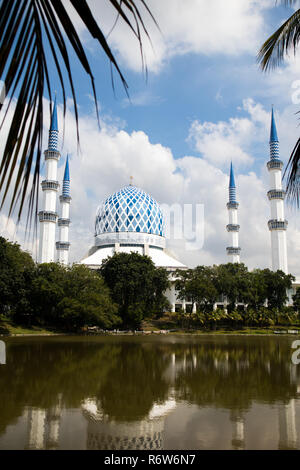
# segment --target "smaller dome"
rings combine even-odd
[[[109,196],[99,208],[97,213],[95,225],[95,235],[96,237],[102,234],[107,233],[129,232],[142,233],[157,235],[163,237],[165,236],[165,223],[163,214],[157,202],[148,194],[136,187],[131,185],[125,187],[119,191]]]

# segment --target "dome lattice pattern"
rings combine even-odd
[[[149,195],[140,189],[133,186],[128,186],[108,197],[100,207],[96,216],[95,231],[96,236],[103,233],[122,232],[138,232],[165,236],[165,228],[164,217],[158,203]]]

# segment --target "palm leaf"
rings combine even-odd
[[[289,161],[284,173],[284,177],[287,173],[287,198],[291,203],[295,203],[298,208],[300,207],[300,137],[295,146],[289,159]]]
[[[43,109],[43,97],[46,91],[52,103],[52,89],[49,68],[50,59],[54,62],[56,72],[61,88],[63,98],[64,116],[66,112],[66,86],[69,85],[74,104],[74,108],[77,130],[77,139],[79,144],[78,111],[75,85],[67,46],[70,45],[84,70],[89,77],[93,92],[97,115],[98,116],[97,98],[93,74],[80,39],[62,0],[0,0],[0,77],[5,84],[7,99],[7,107],[0,107],[2,118],[0,122],[0,138],[3,134],[3,124],[7,118],[9,109],[14,105],[13,114],[0,165],[0,209],[9,197],[9,216],[17,208],[19,221],[28,196],[28,219],[37,214],[40,166],[42,153]],[[117,13],[118,19],[125,22],[135,36],[140,46],[143,69],[145,66],[142,37],[144,32],[149,38],[143,18],[145,11],[156,22],[144,0],[107,0]],[[98,42],[111,64],[111,68],[115,69],[128,95],[128,85],[103,33],[99,27],[86,0],[69,0],[80,17],[88,31]],[[47,45],[53,55],[49,58],[45,52]]]
[[[263,71],[267,71],[280,65],[291,49],[295,55],[300,38],[300,9],[297,9],[284,24],[268,38],[262,46],[258,54],[258,61]],[[300,161],[300,138],[298,140],[291,155],[287,166],[284,175],[287,173],[287,192],[288,200],[300,207],[300,187],[299,183]],[[283,0],[280,2],[288,6],[292,6],[299,2],[296,0]]]
[[[258,54],[258,61],[260,64],[263,71],[278,66],[283,60],[286,54],[292,49],[296,52],[297,45],[300,39],[300,8],[274,33],[268,38],[262,46]]]

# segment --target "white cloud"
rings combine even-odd
[[[196,120],[191,124],[189,132],[188,141],[193,144],[194,149],[199,152],[201,156],[213,164],[223,168],[228,166],[231,159],[237,167],[248,166],[254,162],[251,152],[253,143],[266,141],[266,130],[269,124],[270,116],[263,108],[261,104],[256,103],[251,99],[244,99],[242,107],[238,110],[247,112],[248,117],[237,117],[231,118],[227,121],[220,121],[216,123],[210,122],[200,122]]]
[[[207,147],[201,158],[189,156],[174,160],[171,150],[159,144],[152,144],[146,134],[140,131],[129,133],[122,129],[103,123],[100,132],[94,119],[85,116],[80,119],[82,157],[76,156],[76,146],[74,136],[71,131],[75,126],[73,115],[68,111],[66,119],[66,130],[65,145],[71,152],[72,222],[71,235],[72,243],[71,254],[73,261],[83,257],[93,242],[93,226],[97,207],[105,197],[129,183],[130,176],[134,176],[134,184],[148,192],[161,203],[172,204],[204,204],[205,212],[205,246],[195,251],[186,251],[185,241],[170,241],[169,247],[188,265],[220,263],[228,261],[225,249],[229,241],[225,226],[228,222],[226,204],[228,197],[228,159],[221,158],[221,166],[217,158],[217,148],[213,159]],[[251,164],[254,160],[250,152],[244,152],[241,146],[244,141],[250,146],[268,139],[268,132],[270,116],[260,104],[249,99],[244,101],[243,108],[248,114],[248,118],[232,118],[226,123],[212,123],[205,127],[210,138],[212,128],[220,146],[220,153],[224,151],[221,138],[229,140],[236,149],[238,155],[247,155],[246,162],[242,159],[239,163],[247,163],[248,171],[236,172],[238,197],[240,202],[239,218],[241,227],[240,242],[242,249],[242,259],[250,268],[259,267],[270,267],[271,258],[270,247],[270,236],[267,225],[269,217],[269,205],[266,195],[268,189],[268,176],[266,168],[267,152],[261,167],[255,173]],[[288,235],[288,244],[290,269],[299,275],[299,243],[294,241],[299,239],[299,226],[296,213],[287,213],[290,220]],[[286,124],[284,113],[279,116],[282,129]],[[252,131],[251,138],[246,139],[250,129]],[[60,167],[60,178],[62,178],[63,166]]]
[[[88,250],[93,244],[94,220],[98,205],[110,194],[128,184],[131,174],[134,178],[134,184],[149,192],[159,203],[172,204],[204,204],[205,216],[205,245],[194,251],[187,251],[184,240],[170,241],[169,248],[176,253],[181,261],[191,266],[227,262],[226,249],[230,240],[225,227],[228,222],[226,204],[228,197],[228,159],[223,170],[217,159],[217,151],[212,159],[207,147],[201,158],[189,155],[175,160],[170,149],[159,144],[152,144],[146,134],[140,131],[129,133],[117,126],[113,121],[111,125],[103,122],[100,131],[95,120],[89,116],[80,117],[81,156],[77,155],[75,124],[73,114],[68,109],[65,124],[66,130],[64,148],[70,153],[71,191],[72,195],[70,239],[72,243],[70,255],[72,261],[77,261],[85,256]],[[251,269],[255,267],[270,267],[271,256],[270,249],[270,236],[267,225],[269,217],[269,205],[266,195],[268,189],[268,177],[265,165],[268,155],[255,173],[250,163],[254,159],[249,152],[248,169],[236,172],[237,191],[239,203],[240,243],[242,250],[241,260]],[[200,131],[210,137],[212,128],[220,144],[222,138],[232,141],[238,151],[243,135],[247,134],[249,129],[254,130],[250,144],[261,143],[267,126],[269,127],[269,116],[261,105],[250,100],[246,100],[243,105],[243,109],[248,112],[249,118],[233,118],[224,123],[211,123]],[[299,276],[299,253],[300,227],[296,212],[286,211],[289,222],[289,228],[287,233],[289,265],[291,271]],[[15,233],[14,223],[7,230],[5,213],[2,212],[0,220],[0,233],[21,241],[22,237]],[[66,151],[63,151],[59,169],[59,181],[63,176]],[[279,116],[282,130],[287,124],[284,112]],[[62,111],[59,107],[59,121],[62,122]],[[24,227],[20,226],[19,234],[23,235]],[[243,156],[243,148],[239,152]]]
[[[253,130],[253,123],[248,119],[238,119],[232,118],[227,122],[217,122],[219,123],[205,122],[202,124],[197,120],[193,122],[190,128],[188,140],[192,141],[196,150],[201,153],[204,158],[214,164],[223,166],[228,164],[232,159],[235,163],[242,164],[250,164],[253,158],[243,150],[243,138],[246,138]]]
[[[153,0],[148,4],[159,25],[161,33],[156,27],[150,17],[141,6],[141,12],[152,41],[153,48],[145,35],[142,36],[148,69],[158,73],[165,61],[174,56],[190,53],[209,55],[213,54],[238,55],[245,53],[255,54],[265,35],[265,27],[263,13],[266,8],[274,7],[274,2],[270,0],[205,0],[189,0],[188,3],[181,0]],[[109,36],[109,43],[117,55],[122,64],[136,71],[141,71],[141,63],[138,43],[128,26],[120,19]],[[89,0],[89,4],[98,22],[106,35],[110,32],[116,18],[115,11],[107,1]],[[83,36],[90,48],[92,45],[77,15],[73,13],[76,24],[77,30],[82,32]]]

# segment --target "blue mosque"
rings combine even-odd
[[[105,259],[115,253],[126,252],[124,253],[136,252],[150,257],[155,265],[167,269],[173,282],[166,294],[174,312],[178,309],[195,310],[196,306],[184,301],[177,299],[173,272],[178,269],[189,269],[169,252],[166,240],[166,229],[165,218],[159,204],[148,194],[131,183],[105,199],[97,211],[95,222],[94,243],[87,255],[80,263],[92,269],[99,269]],[[56,261],[68,265],[70,248],[69,233],[71,196],[69,162],[67,157],[60,198],[60,209],[57,213],[57,195],[60,186],[57,180],[57,166],[61,156],[58,150],[58,130],[57,109],[55,101],[51,118],[48,147],[45,152],[46,178],[41,184],[43,193],[43,208],[39,213],[40,228],[39,251],[39,263]],[[267,164],[270,180],[270,188],[267,194],[270,204],[271,217],[268,223],[271,241],[272,270],[288,273],[288,265],[286,235],[288,223],[284,214],[284,206],[285,192],[282,187],[282,172],[283,164],[279,156],[279,143],[273,109],[272,108],[270,140],[270,159]],[[230,242],[226,250],[229,262],[239,263],[241,251],[239,240],[238,207],[234,171],[231,163],[229,182],[228,219],[227,230]],[[300,280],[294,284],[289,296],[291,303],[291,297],[300,284]],[[58,241],[56,241],[57,235],[56,227],[58,227]],[[227,303],[220,299],[221,304]]]

